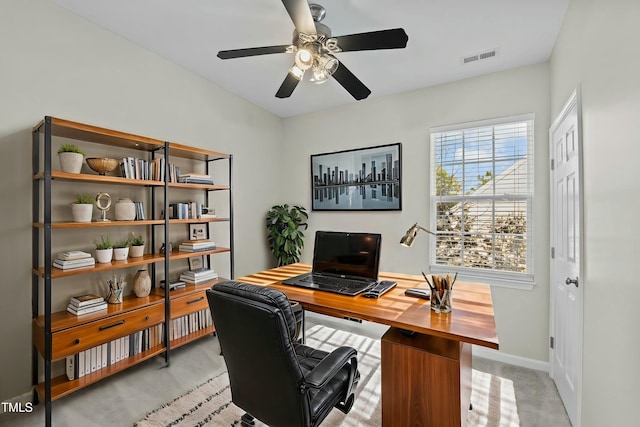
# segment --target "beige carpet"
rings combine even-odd
[[[361,377],[354,406],[348,415],[336,410],[332,411],[322,426],[375,427],[381,426],[380,371],[380,341],[375,339],[318,325],[309,329],[306,334],[307,345],[330,350],[342,345],[350,345],[358,350],[359,368]],[[143,420],[136,422],[135,427],[239,426],[243,411],[231,403],[231,395],[226,371],[222,373],[175,400],[150,413]],[[467,426],[506,427],[515,427],[519,426],[513,383],[509,380],[473,370],[473,390],[471,398],[474,409],[468,413]],[[256,425],[264,426],[257,421]]]

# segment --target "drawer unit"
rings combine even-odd
[[[52,360],[57,360],[115,339],[152,326],[164,321],[164,304],[156,304],[151,306],[109,317],[54,333],[52,339]]]
[[[191,294],[171,299],[171,318],[173,319],[192,313],[209,308],[205,289]]]

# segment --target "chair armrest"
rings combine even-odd
[[[354,348],[344,346],[336,349],[319,362],[314,369],[309,372],[305,378],[305,384],[306,386],[318,389],[323,387],[332,378],[352,359],[356,360],[357,352]]]

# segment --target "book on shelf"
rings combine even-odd
[[[179,279],[187,283],[194,284],[198,284],[213,280],[218,278],[218,273],[212,270],[202,271],[195,274],[190,270],[182,273]]]
[[[68,270],[72,269],[81,268],[93,267],[95,264],[95,260],[92,256],[91,258],[87,258],[79,260],[67,261],[57,260],[57,259],[53,262],[53,266],[60,269],[64,270]]]
[[[81,307],[93,305],[104,301],[104,297],[91,293],[87,293],[89,294],[84,294],[71,297],[69,303],[77,307]]]
[[[91,254],[86,252],[80,251],[69,251],[65,252],[62,252],[58,254],[57,258],[58,260],[67,261],[78,260],[87,258],[91,258]]]
[[[178,250],[184,252],[202,252],[214,250],[215,250],[217,246],[213,245],[205,247],[201,247],[195,248],[187,246],[179,245]]]
[[[198,240],[190,240],[184,241],[178,246],[187,249],[185,250],[192,249],[215,249],[216,245],[212,240],[208,239],[200,239]]]
[[[188,277],[192,277],[196,278],[209,276],[213,274],[217,274],[218,273],[213,270],[208,268],[198,268],[200,269],[192,270],[187,270],[182,272],[182,275],[184,275]]]
[[[182,174],[178,176],[178,182],[182,183],[186,183],[203,184],[213,185],[213,178],[208,175],[204,174],[192,173]]]
[[[107,309],[108,305],[104,300],[103,302],[83,307],[76,307],[71,304],[67,306],[67,311],[72,314],[79,316],[81,315],[88,314],[98,311]]]

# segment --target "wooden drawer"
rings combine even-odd
[[[57,360],[115,339],[149,327],[164,321],[164,304],[156,304],[151,306],[120,314],[54,333],[52,339],[52,360]]]
[[[174,319],[195,312],[209,308],[208,302],[206,296],[206,291],[204,290],[188,295],[179,297],[171,300],[171,318]]]

